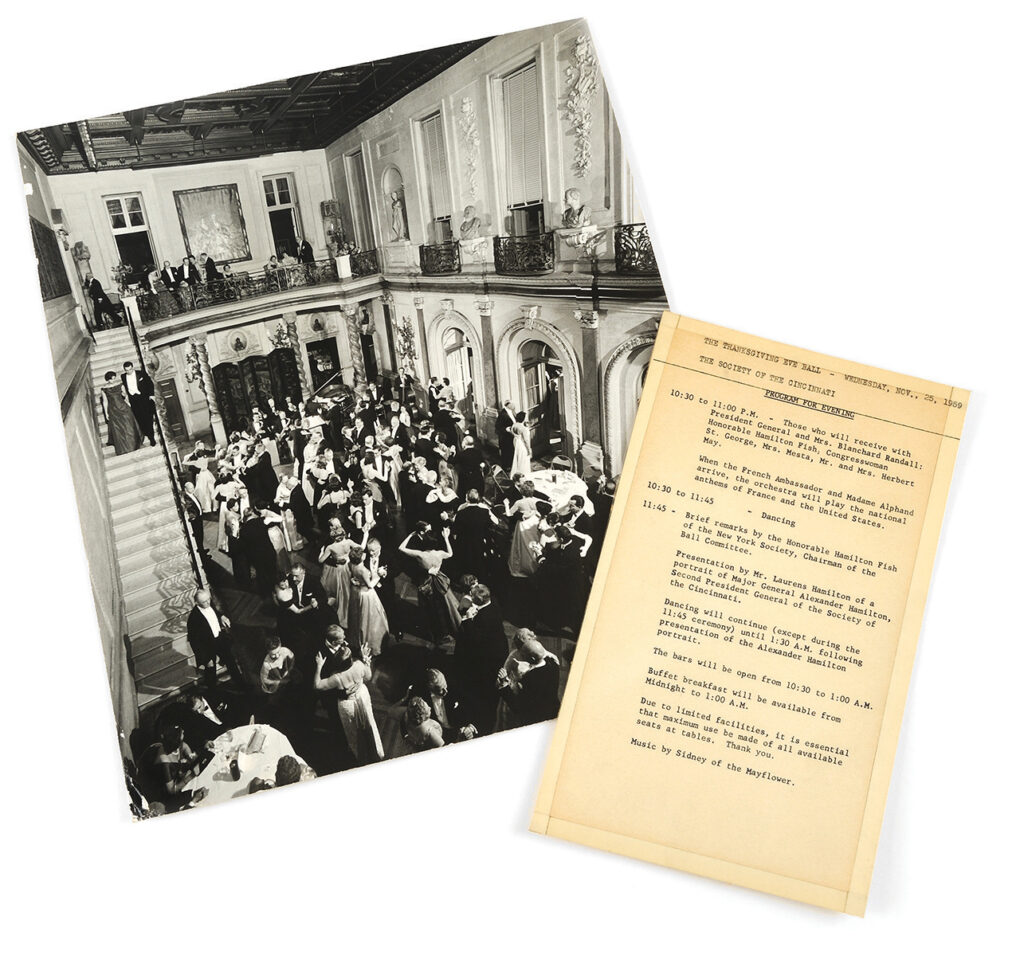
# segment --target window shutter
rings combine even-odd
[[[543,199],[541,167],[541,121],[536,63],[532,62],[503,79],[506,137],[506,170],[509,205],[525,204]]]
[[[430,215],[432,219],[451,216],[451,201],[448,170],[441,115],[439,113],[424,119],[421,123],[421,130]]]

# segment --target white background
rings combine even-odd
[[[96,950],[113,959],[213,959],[233,951],[251,958],[561,959],[848,960],[1013,958],[1019,953],[1016,860],[1020,860],[1021,520],[1022,131],[1022,35],[1019,5],[987,3],[614,3],[517,0],[513,3],[290,3],[25,5],[6,16],[3,231],[2,395],[5,640],[3,661],[5,949],[18,961]],[[587,15],[638,178],[673,310],[763,336],[974,390],[930,593],[866,919],[849,918],[532,835],[525,831],[552,726],[544,725],[195,813],[136,825],[129,822],[18,175],[14,131],[562,20]]]

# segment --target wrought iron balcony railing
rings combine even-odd
[[[493,241],[495,269],[498,274],[519,275],[529,275],[546,273],[554,270],[555,258],[554,235],[552,231],[542,234],[515,236],[495,236]]]
[[[648,227],[645,223],[622,224],[615,228],[614,243],[616,272],[620,274],[653,276],[659,273],[649,235]]]
[[[420,265],[423,275],[446,275],[460,273],[462,268],[461,253],[461,246],[458,240],[451,239],[437,244],[421,244],[419,250]]]
[[[326,259],[307,263],[281,266],[273,272],[235,274],[192,286],[182,284],[175,293],[157,285],[152,292],[141,292],[138,297],[139,313],[144,324],[215,305],[235,302],[292,289],[334,283],[339,280],[334,259]],[[351,255],[351,262],[354,277],[378,272],[376,251],[372,250]]]
[[[349,256],[353,277],[361,277],[380,272],[377,249],[369,249],[371,250],[357,252]]]

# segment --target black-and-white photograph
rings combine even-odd
[[[645,218],[587,24],[574,21],[201,95],[23,131],[18,142],[49,340],[131,809],[137,819],[197,807],[546,720],[558,713],[665,298]]]

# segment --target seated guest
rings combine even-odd
[[[316,774],[312,768],[300,762],[294,756],[286,755],[280,758],[276,767],[275,782],[277,787],[293,784],[315,778]]]
[[[268,262],[264,266],[264,271],[267,276],[272,276],[276,275],[280,268],[280,265],[276,256],[271,256]]]
[[[176,271],[169,261],[163,261],[163,267],[159,275],[161,281],[166,289],[170,292],[176,292],[180,284],[180,280]]]
[[[213,688],[217,683],[217,659],[221,661],[236,685],[242,683],[241,672],[231,650],[230,620],[213,606],[211,593],[206,589],[199,589],[195,595],[195,604],[188,617],[187,624],[187,639],[195,657],[197,666],[203,669],[207,686]]]
[[[147,798],[155,799],[162,803],[168,813],[193,806],[206,795],[205,788],[196,793],[187,790],[188,786],[200,770],[200,759],[185,741],[182,726],[169,724],[161,729],[158,740],[146,749],[139,766],[139,772],[145,784]]]
[[[559,659],[544,648],[530,629],[522,628],[517,631],[513,640],[515,647],[506,660],[497,677],[497,685],[501,701],[499,708],[497,729],[501,730],[513,728],[551,719],[558,714]]]
[[[201,694],[195,693],[180,697],[160,712],[157,730],[161,731],[170,726],[177,726],[181,728],[185,742],[190,746],[195,746],[197,753],[229,728]]]

